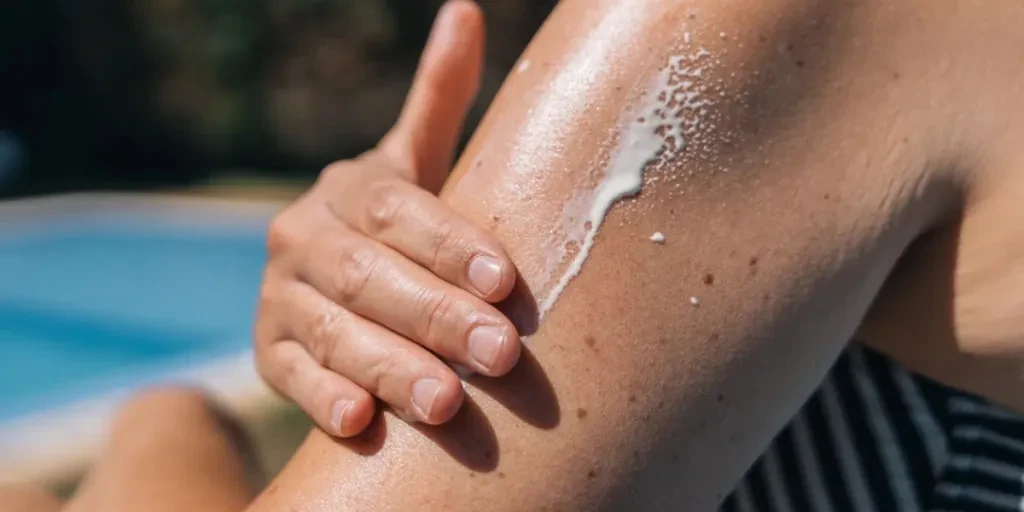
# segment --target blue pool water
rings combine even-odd
[[[15,229],[0,229],[0,420],[86,398],[106,390],[154,381],[174,370],[246,350],[250,346],[251,326],[264,259],[263,223],[259,222],[218,226],[215,217],[209,221],[173,220],[114,212],[108,214],[60,218],[23,224]],[[2,218],[0,224],[12,224]]]

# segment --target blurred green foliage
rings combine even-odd
[[[313,174],[331,160],[352,156],[372,145],[396,117],[440,0],[14,0],[5,3],[0,19],[0,65],[5,66],[0,88],[0,140],[0,146],[10,148],[13,139],[20,151],[0,154],[0,194],[6,196],[100,188],[149,188],[183,184],[206,178],[217,168],[255,169],[265,173]],[[488,20],[488,63],[480,105],[485,105],[556,0],[482,0]]]

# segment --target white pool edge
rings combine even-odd
[[[265,222],[287,203],[276,200],[259,200],[176,195],[174,194],[95,192],[91,193],[75,193],[34,197],[4,201],[0,201],[0,220],[15,218],[45,219],[49,217],[62,216],[83,212],[105,211],[112,208],[124,210],[136,210],[152,213],[156,212],[183,215],[204,215],[216,213],[219,221],[240,221],[247,224],[254,222]]]

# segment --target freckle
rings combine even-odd
[[[830,194],[827,193],[823,196],[825,200],[830,200]]]
[[[623,86],[616,86],[615,88],[616,92],[621,92],[623,88],[621,87]]]
[[[901,78],[901,74],[898,72],[894,72],[893,74],[893,78],[898,80],[899,79]]]
[[[770,294],[768,293],[764,293],[762,299],[765,302],[770,302],[771,298]]]
[[[705,284],[709,286],[713,285],[715,279],[712,273],[707,273],[703,278],[704,285]]]
[[[766,42],[767,40],[766,36],[763,34],[759,34],[758,38],[759,42]]]
[[[631,403],[636,403],[637,400],[635,395],[630,395],[628,398],[628,402]]]
[[[585,344],[589,347],[594,348],[596,344],[596,339],[592,336],[586,336],[584,340]]]
[[[719,340],[720,336],[718,333],[713,333],[709,336],[709,340],[711,341],[715,341]]]
[[[725,399],[725,395],[720,393],[717,396],[717,401],[720,403],[724,401]]]
[[[646,414],[642,417],[642,421],[647,424],[650,420],[650,414]]]
[[[475,478],[476,474],[472,472],[470,472],[469,475],[470,478]]]
[[[749,260],[748,264],[751,268],[752,267],[756,266],[759,262],[758,257],[754,256],[752,256]]]
[[[639,459],[640,457],[640,453],[638,450],[634,450],[632,453],[633,457]]]
[[[909,138],[908,137],[904,137],[902,140],[903,143],[907,143],[909,142]]]
[[[588,479],[592,479],[596,478],[597,474],[595,469],[594,471],[593,469],[589,471],[587,475]]]
[[[792,44],[788,44],[786,48],[786,52],[792,52],[794,48],[794,45]]]
[[[799,67],[801,68],[805,66],[805,62],[802,60],[796,60],[795,64]]]
[[[505,478],[506,476],[506,474],[502,472],[498,472],[498,477],[501,478]]]
[[[587,410],[582,408],[578,408],[576,412],[576,415],[578,419],[582,420],[586,418],[588,414]]]

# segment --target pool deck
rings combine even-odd
[[[115,389],[106,394],[53,409],[28,414],[0,423],[0,484],[29,484],[52,485],[71,480],[81,473],[100,452],[105,442],[111,421],[118,405],[136,389]],[[209,218],[214,214],[220,224],[252,227],[256,223],[263,225],[290,195],[286,192],[271,200],[227,199],[216,197],[145,194],[76,194],[19,200],[0,203],[0,220],[19,219],[41,220],[113,209],[130,213],[133,209],[179,218]],[[283,408],[283,403],[260,379],[253,366],[252,354],[249,350],[170,373],[165,380],[200,387],[245,423],[263,420]]]

